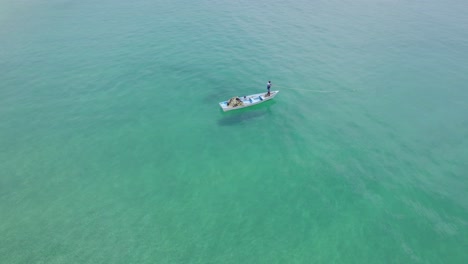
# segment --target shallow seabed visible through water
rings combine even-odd
[[[218,0],[206,1],[121,0],[81,1],[55,0],[22,1],[0,0],[0,263],[378,263],[468,263],[468,136],[468,28],[468,6],[464,0],[434,1],[312,1]],[[230,97],[265,92],[268,79],[280,93],[268,103],[224,113],[217,103]]]

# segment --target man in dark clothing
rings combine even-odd
[[[271,81],[268,81],[267,86],[267,91],[268,91],[266,95],[266,96],[270,96],[270,90],[272,83],[271,85]]]

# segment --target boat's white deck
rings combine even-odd
[[[279,91],[272,91],[270,96],[266,96],[266,94],[264,93],[256,94],[243,97],[239,97],[243,103],[244,105],[236,107],[231,107],[227,106],[227,101],[221,102],[219,104],[223,109],[224,111],[237,109],[242,108],[261,103],[261,102],[269,100],[275,97],[276,95]]]

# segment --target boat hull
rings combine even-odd
[[[270,96],[266,96],[266,93],[262,93],[250,95],[243,97],[239,97],[243,103],[243,105],[233,107],[227,105],[227,101],[220,102],[219,104],[223,111],[229,111],[244,108],[262,103],[272,99],[280,92],[278,91],[271,91]]]

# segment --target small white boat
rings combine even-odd
[[[266,93],[262,93],[256,94],[240,97],[234,97],[226,101],[220,102],[219,104],[223,110],[223,111],[227,111],[239,109],[259,104],[272,99],[277,95],[279,91],[271,91],[269,96],[268,97]]]

